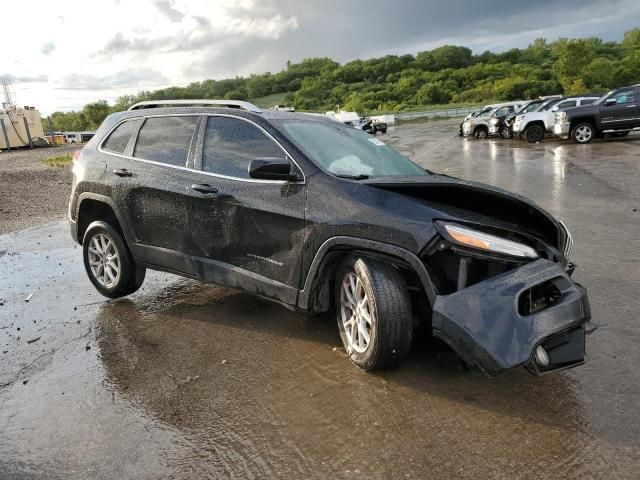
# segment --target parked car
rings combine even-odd
[[[640,85],[634,85],[617,89],[608,93],[590,105],[567,109],[556,114],[553,130],[556,135],[562,138],[570,138],[576,143],[587,143],[599,136],[625,137],[630,131],[640,130]]]
[[[547,133],[552,133],[554,128],[555,120],[555,113],[577,105],[586,105],[595,101],[599,98],[599,95],[581,95],[552,100],[535,112],[529,112],[516,116],[513,122],[513,130],[514,134],[519,134],[519,137],[531,143],[541,142]]]
[[[572,280],[571,237],[563,223],[526,198],[493,187],[429,172],[375,138],[351,127],[319,116],[262,110],[246,102],[201,100],[136,103],[129,111],[110,114],[74,162],[69,214],[71,237],[80,244],[88,278],[102,295],[113,299],[134,293],[142,284],[147,269],[166,271],[198,280],[226,285],[271,299],[290,308],[319,313],[335,308],[339,332],[347,354],[353,363],[366,371],[398,365],[410,350],[415,328],[421,327],[444,341],[466,361],[490,375],[523,365],[536,375],[583,364],[585,325],[591,316],[586,291]]]
[[[386,133],[388,129],[387,123],[379,120],[365,117],[361,117],[357,122],[350,122],[348,123],[366,132],[375,136],[378,132],[382,133]]]
[[[477,116],[470,118],[463,122],[463,136],[473,136],[479,139],[487,138],[489,134],[489,124],[492,118],[497,117],[503,117],[517,110],[524,102],[506,102],[495,106],[485,113],[482,113]]]
[[[522,114],[539,110],[548,100],[543,99],[535,99],[537,100],[532,100],[522,105],[520,109],[506,116],[503,120],[494,122],[492,119],[492,124],[490,127],[490,134],[492,134],[492,127],[503,139],[509,139],[513,137],[513,120],[518,114]]]
[[[483,115],[487,113],[493,109],[500,104],[490,104],[485,106],[480,109],[470,113],[463,119],[459,126],[458,135],[460,136],[464,136],[463,130],[463,126],[466,121],[472,118]]]

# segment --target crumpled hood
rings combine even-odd
[[[366,185],[405,195],[427,205],[434,210],[442,212],[444,218],[453,217],[461,221],[505,228],[533,235],[559,249],[564,242],[564,233],[556,219],[550,214],[530,200],[522,196],[491,186],[459,179],[443,175],[431,175],[423,177],[380,177],[361,181]]]

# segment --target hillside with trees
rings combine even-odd
[[[341,64],[329,58],[308,58],[299,63],[287,62],[286,68],[277,73],[267,73],[229,79],[195,82],[185,87],[173,87],[119,97],[114,106],[109,106],[105,100],[87,104],[80,112],[55,112],[51,116],[55,130],[67,131],[95,129],[110,112],[124,110],[134,103],[145,100],[219,98],[245,100],[278,95],[299,111],[317,111],[334,110],[338,104],[344,109],[363,113],[417,110],[436,104],[483,103],[494,100],[515,100],[560,93],[604,92],[616,87],[640,82],[640,28],[625,32],[622,42],[605,42],[598,38],[562,39],[552,42],[539,38],[523,49],[515,48],[501,53],[485,52],[474,55],[470,49],[462,46],[448,45],[411,55],[391,55]]]

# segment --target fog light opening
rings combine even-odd
[[[548,355],[546,351],[542,346],[538,346],[535,351],[535,354],[534,352],[536,362],[539,366],[546,367],[549,365],[549,359]]]

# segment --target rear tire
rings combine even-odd
[[[591,123],[585,122],[586,123],[581,123],[574,126],[571,131],[571,138],[574,143],[585,144],[591,142],[594,137],[596,133],[594,128]]]
[[[531,125],[526,128],[524,132],[524,137],[528,143],[538,143],[544,139],[545,132],[544,128],[539,125]]]
[[[124,239],[111,225],[102,221],[94,221],[88,227],[83,238],[83,256],[85,269],[90,280],[99,293],[108,298],[119,298],[133,293],[139,289],[145,279],[146,269],[137,266],[126,246]]]
[[[410,297],[403,278],[398,270],[383,262],[366,258],[347,257],[340,265],[336,274],[335,293],[338,326],[343,344],[352,362],[360,368],[367,371],[397,367],[410,351],[413,332],[411,305]]]

